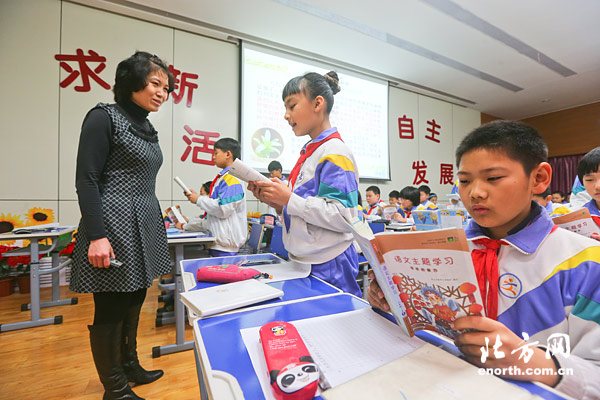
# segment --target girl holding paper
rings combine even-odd
[[[302,149],[298,160],[289,177],[289,186],[274,178],[269,181],[251,182],[248,187],[258,199],[275,208],[284,218],[283,241],[291,259],[312,265],[312,274],[350,293],[361,296],[361,291],[356,281],[358,270],[358,260],[356,251],[352,244],[354,238],[345,224],[358,215],[358,170],[352,153],[342,140],[337,128],[330,126],[329,115],[334,103],[333,95],[340,91],[338,75],[333,71],[323,75],[311,72],[291,79],[283,90],[282,97],[286,110],[284,116],[296,136],[307,136],[311,139]]]

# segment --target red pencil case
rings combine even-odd
[[[197,270],[196,277],[197,281],[220,283],[228,283],[246,280],[263,276],[268,278],[269,274],[261,274],[258,270],[237,265],[214,265],[210,266],[201,267]]]
[[[277,400],[308,400],[314,397],[319,384],[320,373],[307,348],[295,327],[290,323],[279,321],[274,321],[261,326],[259,333],[273,392]]]

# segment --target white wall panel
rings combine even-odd
[[[452,184],[443,184],[440,178],[441,174],[441,164],[453,166],[453,138],[452,105],[448,103],[425,96],[419,95],[419,161],[427,166],[426,171],[426,178],[428,182],[419,183],[414,186],[419,186],[425,184],[429,186],[433,192],[442,197],[451,190]],[[413,169],[413,180],[417,172]],[[453,182],[452,178],[449,182]]]
[[[228,137],[238,139],[238,122],[239,60],[238,47],[232,44],[221,42],[176,30],[175,34],[174,67],[182,73],[192,74],[188,81],[198,86],[192,91],[191,108],[187,106],[189,88],[179,103],[173,106],[173,175],[180,177],[189,188],[198,192],[202,183],[213,180],[219,170],[215,165],[208,165],[197,161],[212,161],[212,153],[194,150],[200,148],[212,151],[212,145],[192,141],[197,140],[214,142],[218,139]],[[173,189],[173,198],[179,202],[187,201],[180,187],[171,180],[170,184]],[[219,133],[219,138],[203,136],[202,132]]]
[[[75,87],[83,84],[80,76],[68,86],[60,89],[60,141],[61,145],[60,172],[60,199],[76,200],[74,183],[75,177],[76,157],[81,125],[86,113],[99,102],[114,103],[112,89],[117,64],[138,50],[148,51],[169,61],[173,53],[173,30],[165,27],[65,2],[63,5],[62,20],[61,54],[72,55],[80,48],[87,57],[91,50],[106,58],[105,69],[98,73],[99,78],[111,86],[109,91],[91,78],[89,91],[76,91]],[[156,115],[152,115],[151,120],[160,134],[160,141],[165,160],[163,165],[170,166],[171,119],[168,102]],[[159,175],[162,179],[163,187],[157,185],[158,196],[169,198],[168,186],[164,186],[170,176],[170,170],[163,167]],[[55,75],[54,82],[56,86],[71,74],[61,67],[59,80]],[[100,65],[96,61],[88,65],[93,69]],[[68,64],[73,68],[78,66],[76,61]],[[54,61],[57,68],[59,61]]]
[[[4,180],[0,188],[0,199],[56,199],[58,194],[58,159],[59,155],[58,128],[58,65],[53,56],[59,51],[60,25],[60,2],[51,0],[24,0],[22,1],[2,1],[0,8],[0,53],[2,57],[0,64],[0,74],[3,78],[3,94],[0,98],[0,169],[5,177],[10,176],[10,180]]]

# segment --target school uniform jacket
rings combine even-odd
[[[556,389],[578,399],[600,398],[600,243],[596,241],[555,226],[547,213],[542,211],[529,225],[519,231],[504,238],[498,253],[498,320],[519,336],[525,331],[530,337],[529,344],[544,347],[552,334],[567,334],[570,340],[570,355],[555,354],[562,368],[573,368],[573,376],[563,376]],[[465,232],[470,240],[487,237],[472,219]],[[484,247],[470,242],[472,249]]]
[[[380,199],[377,203],[373,205],[369,205],[367,210],[366,214],[370,216],[376,216],[381,208],[386,205],[384,201]]]
[[[358,172],[353,154],[347,146],[340,139],[332,139],[319,146],[312,155],[305,160],[295,182],[290,182],[293,187],[293,193],[283,211],[283,220],[285,228],[283,232],[283,241],[291,259],[308,264],[318,264],[330,261],[345,251],[352,243],[354,239],[345,223],[358,215]],[[335,127],[321,133],[313,142],[321,141],[337,131]]]
[[[600,226],[600,212],[594,199],[593,199],[584,205],[584,207],[588,209],[592,218],[597,225]]]
[[[426,200],[426,201],[418,206],[417,207],[416,209],[419,210],[428,210],[433,211],[438,210],[438,208],[436,204],[428,200]]]
[[[246,241],[248,233],[245,192],[244,188],[237,178],[229,174],[229,166],[219,173],[220,177],[215,182],[210,196],[200,196],[195,204],[207,213],[205,225],[215,238],[215,243],[211,249],[227,252],[238,252],[239,249]]]

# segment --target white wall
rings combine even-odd
[[[83,84],[80,77],[63,89],[59,85],[69,74],[54,57],[58,54],[74,54],[81,48],[86,56],[91,49],[106,58],[105,69],[97,75],[112,86],[117,63],[137,50],[145,50],[158,55],[180,71],[197,75],[191,108],[186,106],[186,96],[177,104],[171,99],[149,118],[158,130],[164,161],[157,179],[157,195],[163,208],[176,204],[181,205],[186,216],[198,213],[198,209],[187,201],[171,179],[177,176],[197,191],[203,182],[212,180],[218,171],[216,167],[193,162],[191,153],[184,162],[182,156],[187,147],[184,136],[193,137],[183,127],[187,125],[194,131],[218,132],[220,137],[238,137],[239,53],[236,45],[148,22],[58,0],[23,0],[16,2],[2,2],[0,16],[0,54],[6,55],[0,64],[0,71],[5,78],[5,95],[0,100],[1,169],[5,177],[0,188],[0,213],[17,215],[24,223],[29,209],[33,207],[50,208],[60,224],[77,224],[79,213],[74,185],[76,156],[80,127],[86,112],[98,102],[113,102],[113,93],[90,79],[90,92],[75,91],[74,87]],[[439,166],[441,162],[454,164],[454,149],[460,138],[479,124],[479,112],[390,87],[390,147],[392,182],[361,182],[361,194],[369,184],[378,184],[386,201],[388,192],[413,183],[412,161],[424,160],[428,166],[427,178],[432,189],[441,195],[440,201],[452,186],[439,184]],[[415,136],[413,140],[400,139],[398,135],[398,118],[404,115],[413,118]],[[427,121],[433,118],[442,126],[439,144],[425,139]],[[248,211],[266,211],[265,207],[248,194]],[[77,69],[77,62],[68,62],[70,66]],[[88,63],[93,70],[99,63]],[[203,159],[209,159],[210,155],[202,154]]]

